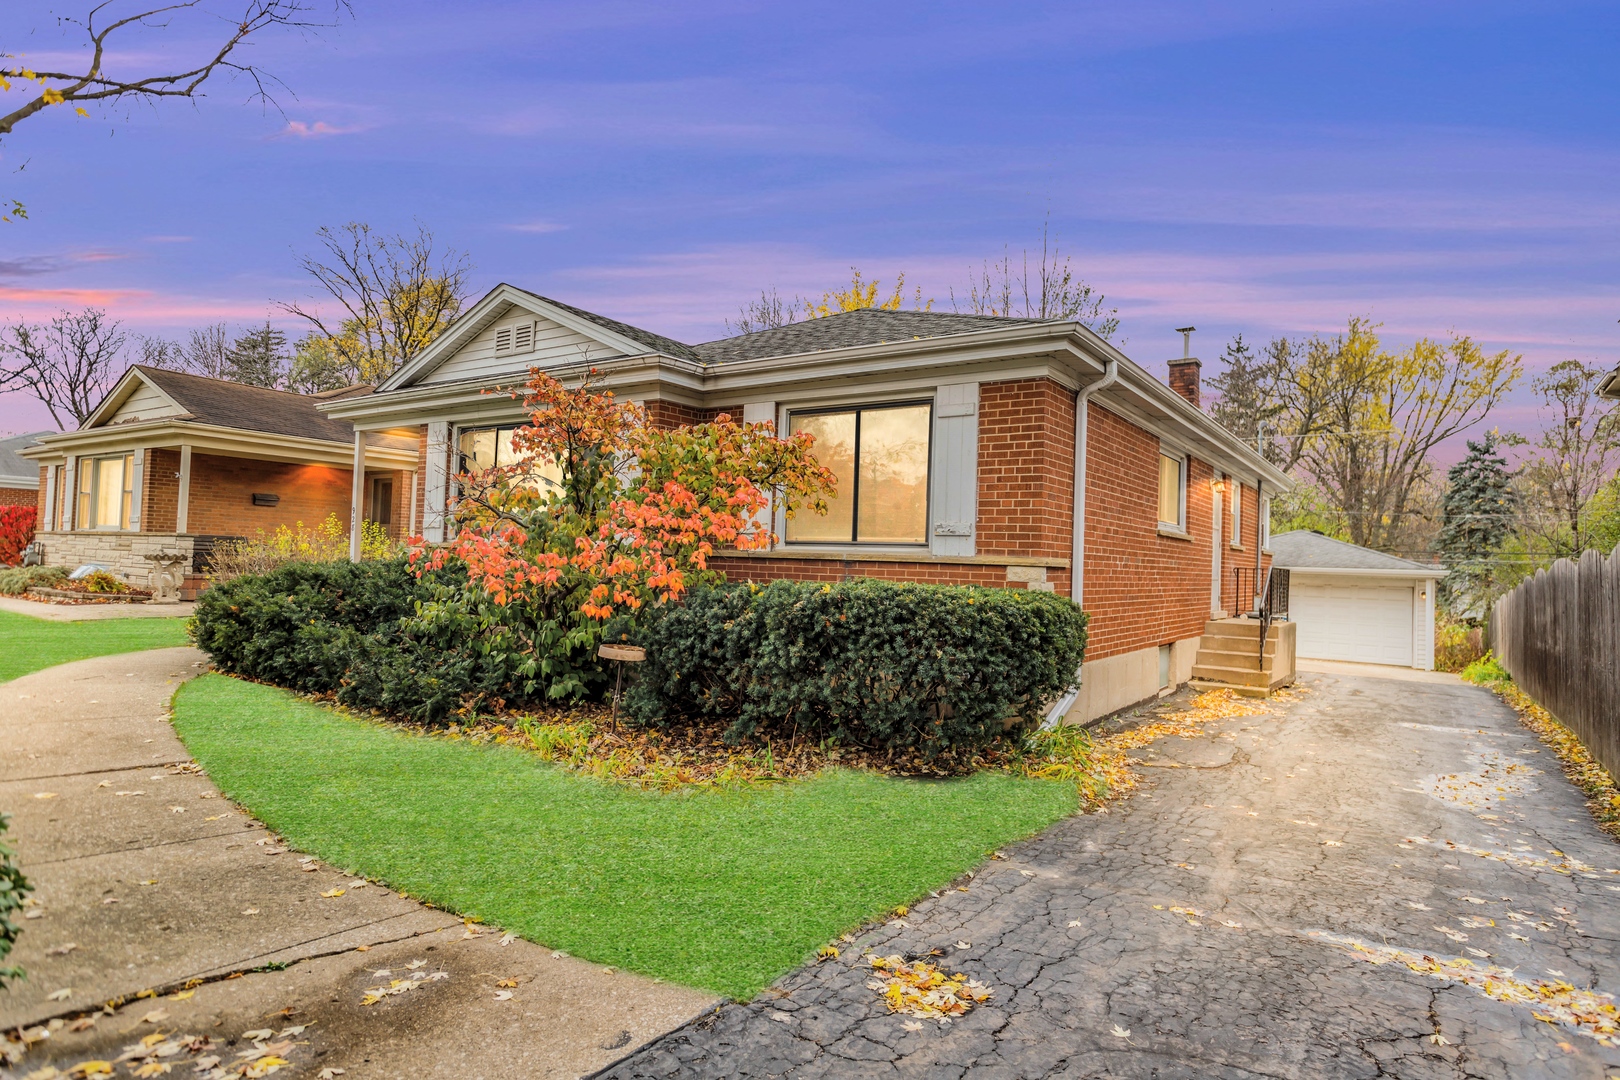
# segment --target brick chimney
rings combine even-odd
[[[1169,376],[1168,381],[1170,388],[1190,402],[1196,408],[1201,408],[1201,393],[1200,378],[1201,362],[1197,358],[1184,357],[1169,361]]]

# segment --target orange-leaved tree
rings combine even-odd
[[[672,429],[655,426],[642,406],[619,401],[590,380],[574,389],[534,369],[523,396],[530,422],[512,435],[513,461],[459,476],[458,535],[447,545],[430,549],[419,545],[413,559],[422,573],[456,558],[465,564],[471,583],[501,608],[520,608],[525,623],[553,628],[532,638],[534,646],[588,659],[606,619],[677,599],[694,586],[720,580],[708,562],[722,548],[759,549],[772,544],[771,511],[824,513],[836,479],[812,455],[813,439],[805,433],[778,439],[771,423],[737,424],[725,413],[706,423]]]

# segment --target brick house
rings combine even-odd
[[[153,567],[146,555],[174,551],[190,559],[183,595],[191,598],[202,585],[207,553],[214,541],[274,531],[279,525],[316,525],[334,513],[349,527],[356,502],[364,518],[384,522],[395,536],[404,537],[411,511],[408,478],[417,458],[415,440],[393,440],[377,434],[358,438],[351,424],[319,413],[315,402],[369,393],[365,386],[310,397],[136,364],[123,375],[77,432],[45,434],[21,453],[36,465],[38,490],[29,492],[39,508],[38,534],[48,565],[104,564],[135,585],[146,585]],[[361,453],[360,483],[353,481],[357,446]]]
[[[39,475],[34,464],[21,456],[21,451],[51,432],[33,432],[0,439],[0,506],[21,505],[35,505],[38,500]]]
[[[1268,495],[1291,486],[1288,478],[1200,410],[1198,360],[1172,361],[1173,390],[1078,323],[909,311],[859,310],[695,346],[502,284],[466,311],[443,335],[370,394],[320,403],[319,410],[364,432],[416,440],[412,529],[434,543],[451,530],[458,472],[501,464],[512,428],[525,422],[519,402],[489,389],[520,386],[533,366],[575,383],[591,368],[618,397],[644,404],[655,422],[674,426],[728,414],[747,421],[772,421],[783,431],[810,430],[841,483],[830,514],[776,521],[782,542],[770,551],[728,554],[714,562],[732,580],[880,578],[1053,590],[1068,595],[1092,614],[1092,635],[1079,695],[1059,705],[1069,720],[1090,720],[1188,681],[1208,620],[1251,609],[1254,573],[1265,571]]]

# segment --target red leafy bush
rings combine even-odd
[[[37,507],[24,505],[0,506],[0,565],[14,565],[20,562],[22,549],[33,541],[35,534]]]

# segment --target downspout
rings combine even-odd
[[[1105,360],[1103,378],[1080,389],[1076,403],[1074,467],[1075,483],[1073,506],[1073,534],[1071,556],[1071,599],[1078,606],[1082,606],[1084,582],[1085,527],[1089,398],[1094,394],[1115,384],[1119,375],[1117,359],[1109,358]],[[1048,711],[1042,727],[1055,727],[1073,706],[1078,697],[1080,672],[1076,671],[1076,687],[1061,697]]]

